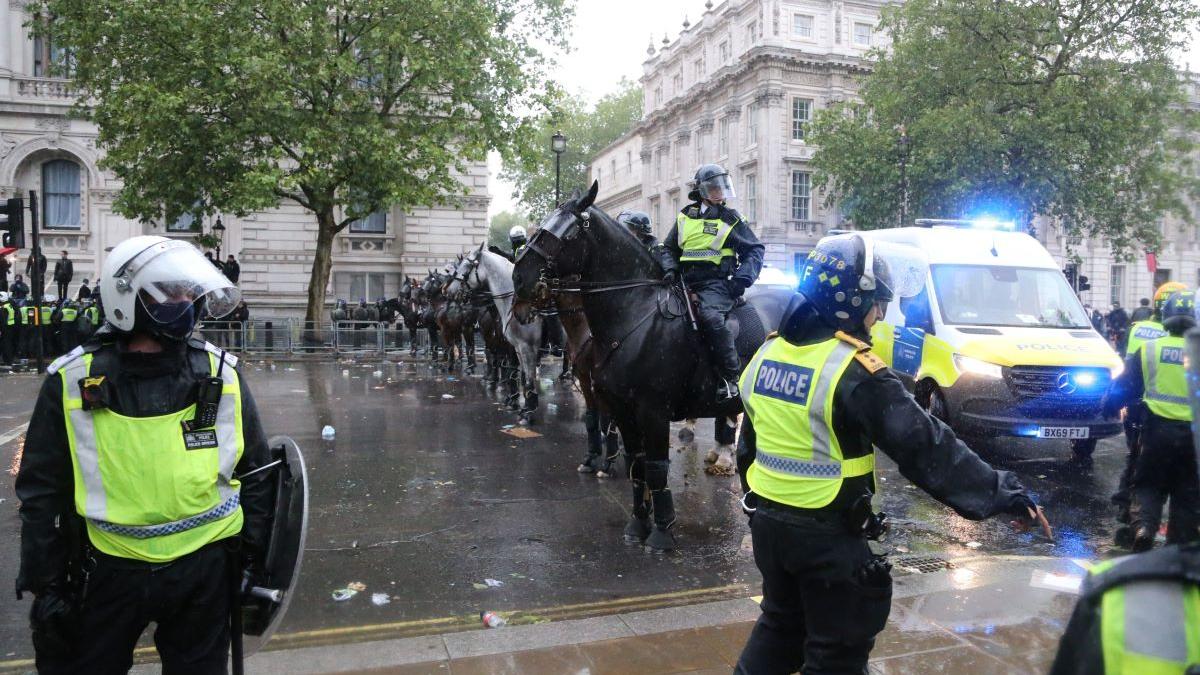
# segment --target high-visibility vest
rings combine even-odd
[[[1192,665],[1200,664],[1200,585],[1187,579],[1188,574],[1197,575],[1195,559],[1181,552],[1178,547],[1169,546],[1151,552],[1104,561],[1094,565],[1084,583],[1082,603],[1098,601],[1100,613],[1100,635],[1105,675],[1184,675]]]
[[[41,305],[41,319],[40,324],[43,326],[47,326],[51,324],[54,311],[54,307],[50,305]]]
[[[78,311],[76,308],[69,306],[64,306],[61,310],[61,317],[63,322],[73,322],[77,319]]]
[[[682,251],[679,262],[707,262],[719,265],[724,257],[732,257],[736,253],[731,249],[724,246],[736,223],[729,223],[719,218],[700,218],[697,207],[687,207],[677,215],[677,234],[679,247]],[[693,218],[689,213],[696,214]]]
[[[1169,419],[1185,421],[1192,421],[1193,415],[1188,397],[1186,374],[1183,364],[1184,337],[1167,336],[1145,342],[1141,349],[1141,363],[1144,388],[1143,400],[1147,407],[1153,414]]]
[[[1148,340],[1156,339],[1167,335],[1168,334],[1160,322],[1152,320],[1150,320],[1136,322],[1130,326],[1125,357],[1133,354]]]
[[[8,326],[15,326],[17,319],[17,313],[16,308],[9,303],[0,304],[0,310],[5,311],[5,324]]]
[[[843,479],[872,474],[875,462],[873,451],[859,457],[845,458],[833,426],[834,395],[838,382],[858,352],[870,347],[839,332],[839,337],[815,344],[799,346],[777,337],[769,339],[758,351],[740,378],[740,388],[745,410],[754,427],[757,444],[756,456],[747,473],[747,481],[754,493],[773,501],[801,508],[820,508],[832,502],[842,487]]]
[[[95,305],[91,305],[83,310],[84,315],[91,322],[93,326],[99,325],[100,321],[100,317],[98,309]]]
[[[27,305],[21,308],[22,325],[32,326],[35,322],[36,312],[36,307],[32,305]]]
[[[50,372],[62,372],[63,404],[75,482],[74,503],[76,512],[84,518],[91,543],[104,554],[156,563],[169,562],[215,541],[239,534],[244,520],[240,503],[240,482],[233,475],[244,448],[239,380],[233,357],[225,357],[225,367],[219,367],[218,355],[209,354],[211,373],[223,380],[215,427],[188,432],[181,424],[195,416],[196,403],[171,414],[147,417],[127,417],[109,409],[83,410],[82,389],[89,382],[92,355],[78,348],[52,364]]]

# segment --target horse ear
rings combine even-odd
[[[587,194],[583,196],[582,200],[577,202],[577,212],[581,213],[591,207],[594,203],[598,193],[598,181],[594,180]]]

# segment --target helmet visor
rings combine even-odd
[[[208,313],[214,318],[222,317],[233,311],[241,300],[241,292],[191,245],[184,242],[172,242],[162,250],[155,246],[142,254],[154,256],[141,265],[137,257],[131,262],[132,272],[131,285],[138,291],[139,299],[153,318],[160,323],[169,323],[183,314],[189,305],[203,299]]]
[[[889,302],[899,298],[912,298],[923,291],[929,274],[928,264],[922,252],[913,246],[884,241],[872,238],[868,249],[873,253],[876,291],[882,301]]]
[[[728,174],[720,174],[722,175],[713,176],[704,180],[699,184],[698,189],[702,197],[707,200],[716,202],[730,200],[736,198],[736,194],[731,180]]]

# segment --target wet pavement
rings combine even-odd
[[[355,363],[309,362],[254,363],[243,367],[269,433],[293,435],[305,452],[313,491],[308,548],[300,587],[274,647],[298,647],[437,633],[477,624],[479,610],[516,612],[515,623],[537,623],[757,594],[758,577],[749,553],[741,548],[748,529],[737,505],[735,478],[706,476],[701,458],[711,444],[711,421],[700,422],[697,448],[674,448],[670,482],[679,515],[679,551],[659,557],[620,541],[630,502],[628,483],[620,479],[604,481],[574,471],[585,452],[580,395],[558,381],[542,380],[542,409],[531,429],[541,436],[521,439],[501,432],[517,419],[476,377],[435,371],[425,363]],[[1060,538],[1053,546],[1034,533],[1017,534],[1002,520],[975,523],[959,518],[912,487],[886,458],[880,462],[881,506],[892,517],[893,529],[887,541],[899,566],[936,568],[940,559],[1034,556],[1087,559],[1108,556],[1112,522],[1107,502],[1123,463],[1124,444],[1115,438],[1101,442],[1090,465],[1073,461],[1065,443],[1005,440],[979,446],[980,455],[997,466],[1016,471],[1045,507]],[[0,466],[7,467],[19,443],[20,425],[27,419],[39,381],[31,375],[0,376]],[[33,656],[27,633],[28,601],[0,603],[0,669]],[[0,541],[0,590],[11,587],[17,568],[19,525],[11,478],[0,482]],[[334,601],[330,593],[355,581],[367,588],[347,601]],[[337,430],[333,442],[320,439],[326,423]],[[1040,611],[1029,606],[995,609],[1024,614]],[[555,364],[543,367],[543,376],[559,373]],[[376,593],[386,594],[385,605],[371,602]]]

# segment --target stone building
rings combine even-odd
[[[67,115],[76,97],[69,79],[53,77],[64,54],[47,40],[32,37],[27,25],[31,19],[23,1],[11,0],[0,9],[0,198],[23,196],[35,189],[41,199],[42,252],[52,261],[65,249],[76,264],[72,295],[84,277],[93,282],[107,249],[130,236],[149,233],[192,240],[196,233],[190,220],[144,225],[113,212],[112,203],[121,183],[114,175],[97,167],[103,152],[96,147],[97,129],[93,124]],[[487,235],[488,175],[485,162],[471,163],[460,179],[470,192],[444,207],[395,206],[354,223],[336,237],[328,300],[390,297],[396,294],[404,274],[423,277],[429,267],[438,267],[470,246],[479,244]],[[284,202],[279,207],[240,218],[228,213],[220,216],[225,229],[220,255],[234,254],[241,264],[240,284],[254,317],[303,316],[316,238],[316,218],[296,203]],[[28,250],[15,254],[14,272],[24,273]],[[210,232],[216,218],[198,224],[202,232]]]
[[[649,46],[643,68],[644,115],[631,131],[600,152],[591,163],[591,176],[601,182],[597,205],[613,214],[625,209],[640,209],[650,213],[660,238],[669,230],[679,209],[688,201],[686,184],[701,163],[719,163],[731,172],[738,195],[736,205],[766,246],[768,264],[794,271],[818,240],[832,228],[848,227],[837,210],[824,207],[824,196],[813,188],[810,162],[815,148],[807,139],[806,126],[817,109],[855,96],[859,80],[870,72],[869,49],[888,45],[888,37],[877,29],[881,10],[889,2],[878,0],[727,0],[719,5],[705,1],[700,19],[693,24],[685,21],[679,35]],[[1083,301],[1106,308],[1115,300],[1128,307],[1149,294],[1156,281],[1171,279],[1200,285],[1200,239],[1195,228],[1169,220],[1163,224],[1165,243],[1158,255],[1158,273],[1149,272],[1143,255],[1129,261],[1115,260],[1104,242],[1066,238],[1052,225],[1040,222],[1037,233],[1052,255],[1066,264],[1073,254],[1083,258],[1081,273],[1089,277],[1093,289],[1081,294]],[[1191,106],[1200,110],[1200,84],[1194,79],[1187,84]]]

